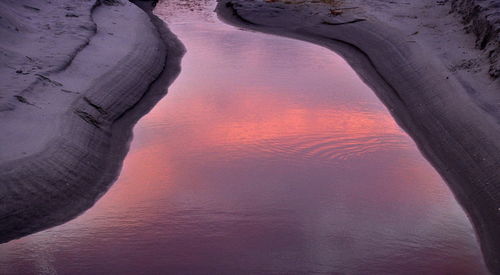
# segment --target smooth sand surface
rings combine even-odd
[[[2,92],[0,100],[0,127],[2,128],[0,158],[0,242],[5,242],[64,222],[87,210],[106,191],[117,175],[128,147],[132,126],[143,115],[166,93],[166,89],[180,71],[180,59],[184,52],[182,45],[161,20],[148,14],[128,1],[26,1],[2,1],[0,29],[3,38],[0,44],[3,55],[0,65]]]
[[[386,105],[398,122],[416,142],[422,152],[446,180],[456,197],[469,216],[478,234],[485,259],[491,271],[495,273],[500,273],[500,180],[500,130],[499,81],[488,74],[489,63],[481,50],[475,49],[475,36],[465,33],[459,19],[449,14],[450,7],[439,1],[417,1],[410,3],[406,1],[346,1],[334,6],[321,3],[304,3],[300,1],[260,1],[220,0],[217,10],[219,16],[228,23],[248,29],[305,40],[324,46],[337,52],[343,56]],[[473,59],[475,66],[468,66],[461,64],[468,59]]]

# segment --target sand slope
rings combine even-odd
[[[499,81],[488,74],[490,65],[481,50],[475,48],[475,36],[465,33],[459,19],[449,14],[451,7],[443,1],[333,1],[340,4],[333,6],[319,3],[313,4],[302,1],[288,1],[220,0],[217,11],[220,17],[229,23],[249,29],[305,40],[327,47],[343,55],[367,84],[371,86],[399,123],[411,136],[425,155],[445,179],[475,226],[488,266],[493,272],[500,273],[500,182],[500,129]]]
[[[476,47],[482,50],[484,55],[488,58],[490,64],[489,73],[492,77],[496,78],[500,77],[500,2],[492,0],[451,0],[452,11],[460,15],[467,31],[473,33],[476,37]]]
[[[158,19],[151,19],[146,13],[131,3],[122,0],[88,1],[83,0],[19,1],[7,0],[2,2],[0,29],[2,37],[8,37],[0,42],[0,50],[3,54],[0,64],[1,90],[0,113],[1,143],[0,158],[0,242],[5,242],[39,230],[65,222],[90,207],[101,194],[106,191],[118,172],[130,135],[130,130],[138,115],[124,121],[124,116],[130,112],[142,115],[150,108],[151,103],[139,110],[137,106],[142,104],[148,91],[156,94],[154,102],[165,93],[166,87],[179,72],[180,57],[183,53],[183,47]]]

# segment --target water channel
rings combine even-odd
[[[242,30],[220,22],[213,12],[215,1],[172,0],[160,2],[155,12],[166,21],[187,47],[180,75],[161,102],[135,126],[132,145],[119,178],[107,194],[91,209],[76,219],[65,224],[0,246],[0,274],[355,274],[481,274],[486,272],[474,233],[466,216],[441,178],[420,154],[413,142],[398,126],[383,105],[342,58],[329,50],[304,42]]]

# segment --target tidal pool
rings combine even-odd
[[[108,193],[91,209],[71,222],[0,246],[0,274],[481,274],[486,273],[474,232],[466,216],[441,178],[421,155],[412,141],[398,126],[383,105],[342,58],[329,50],[304,42],[242,30],[221,23],[213,13],[214,1],[171,0],[160,2],[156,10],[187,47],[180,75],[165,98],[136,125],[132,145],[119,178]]]

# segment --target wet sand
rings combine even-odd
[[[219,21],[214,13],[215,1],[201,1],[169,0],[159,4],[155,12],[185,44],[188,50],[182,61],[182,72],[169,89],[169,93],[134,128],[134,137],[118,180],[88,212],[67,223],[0,246],[0,274],[31,273],[44,270],[67,274],[127,274],[168,272],[183,274],[237,274],[242,273],[313,274],[487,274],[471,224],[442,179],[421,155],[411,139],[398,126],[385,107],[340,55],[311,43],[236,28]]]
[[[405,25],[395,25],[382,9],[377,12],[368,4],[358,3],[358,8],[344,10],[340,15],[332,16],[329,5],[317,4],[305,4],[265,3],[258,1],[220,1],[217,11],[220,17],[228,23],[248,29],[309,41],[333,50],[342,55],[387,106],[400,125],[410,134],[426,157],[446,180],[459,202],[465,209],[477,232],[486,261],[491,271],[495,273],[500,272],[500,209],[498,204],[500,200],[500,150],[499,107],[491,104],[497,100],[498,80],[489,79],[486,73],[479,73],[453,70],[444,65],[454,60],[453,56],[440,55],[428,38],[436,35],[409,39]],[[462,40],[446,41],[452,45],[466,45],[468,37]],[[406,15],[420,17],[422,11],[408,9]],[[347,4],[336,8],[346,8]]]
[[[183,46],[173,33],[169,31],[164,22],[127,2],[120,3],[106,2],[70,7],[70,3],[59,2],[31,8],[35,12],[66,5],[66,10],[85,9],[88,5],[88,18],[79,13],[71,16],[55,14],[51,19],[70,20],[74,18],[84,18],[91,31],[76,27],[72,35],[76,35],[78,52],[71,56],[62,56],[59,69],[40,72],[33,82],[23,79],[8,82],[19,86],[28,85],[15,101],[8,98],[2,102],[7,108],[0,113],[0,124],[4,130],[3,137],[0,179],[0,242],[6,242],[66,222],[91,207],[108,188],[118,175],[130,141],[132,126],[167,92],[167,88],[180,71],[180,60],[184,52]],[[41,23],[52,24],[44,18],[39,18]],[[30,34],[14,34],[22,39]],[[82,43],[80,36],[89,35]],[[64,54],[65,48],[55,49]],[[41,67],[48,64],[40,59]],[[50,35],[53,30],[49,28],[45,31]],[[16,64],[16,59],[6,61]],[[31,72],[24,75],[30,78]],[[69,42],[61,45],[73,45]]]

